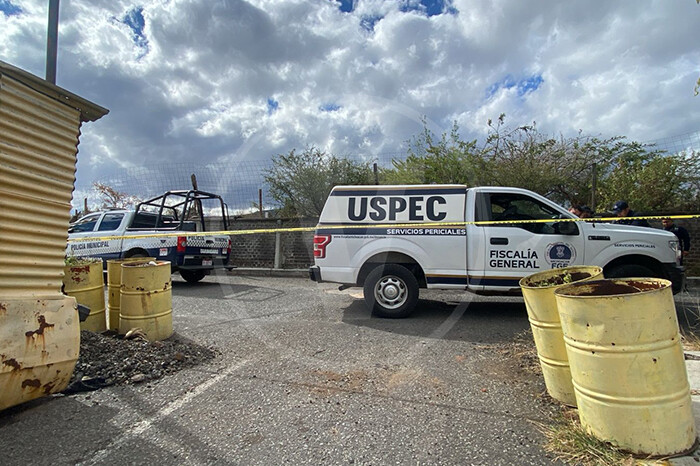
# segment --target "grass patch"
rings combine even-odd
[[[681,328],[681,340],[684,350],[693,351],[700,351],[700,336],[696,333],[697,329],[687,330]]]
[[[567,464],[571,464],[587,466],[631,466],[639,463],[634,457],[595,437],[585,432],[578,419],[578,412],[574,409],[564,407],[558,419],[554,419],[551,424],[535,423],[546,439],[544,449],[556,456],[557,459]]]
[[[677,312],[681,336],[681,340],[684,350],[695,351],[700,351],[700,297],[697,289],[687,289],[675,296]]]

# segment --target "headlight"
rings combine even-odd
[[[679,241],[677,240],[669,240],[668,244],[670,248],[674,251],[675,255],[676,264],[680,266],[682,254],[681,250],[679,246]]]

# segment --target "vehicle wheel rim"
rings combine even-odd
[[[408,290],[406,285],[400,278],[393,276],[385,276],[379,281],[375,287],[374,294],[376,301],[383,307],[389,309],[395,309],[400,307],[408,300]]]

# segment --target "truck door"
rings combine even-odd
[[[470,271],[470,285],[482,285],[484,290],[501,290],[517,288],[520,278],[544,270],[582,264],[584,256],[584,239],[579,226],[576,222],[563,222],[557,221],[564,216],[561,211],[539,199],[517,192],[487,192],[477,193],[476,221],[519,222],[523,223],[501,223],[474,225],[472,231],[480,229],[483,231],[483,242],[484,266],[483,274],[476,271]],[[550,220],[540,222],[524,223],[529,220]]]
[[[98,224],[96,237],[105,237],[122,235],[120,232],[127,226],[121,226],[125,221],[125,213],[121,212],[106,212]],[[97,240],[93,243],[94,250],[94,254],[101,256],[104,260],[113,259],[117,259],[121,257],[121,252],[122,238],[109,239]]]
[[[85,241],[72,241],[69,245],[69,250],[72,255],[79,257],[99,257],[105,260],[119,258],[121,251],[121,239],[100,239],[103,237],[118,235],[120,226],[124,220],[125,214],[122,212],[108,212],[104,213],[98,213],[84,217],[70,227],[70,239],[85,238]]]
[[[69,239],[73,240],[78,239],[94,237],[96,234],[96,227],[102,214],[103,213],[95,213],[84,216],[70,226],[69,231]],[[92,255],[92,249],[88,249],[87,246],[88,241],[69,241],[67,250],[67,254],[76,257],[84,257]]]

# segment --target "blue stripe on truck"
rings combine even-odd
[[[359,236],[375,235],[394,236],[466,236],[466,229],[463,227],[420,227],[418,223],[416,227],[379,228],[359,226],[355,228],[327,228],[319,227],[316,231],[316,235],[336,235]]]

